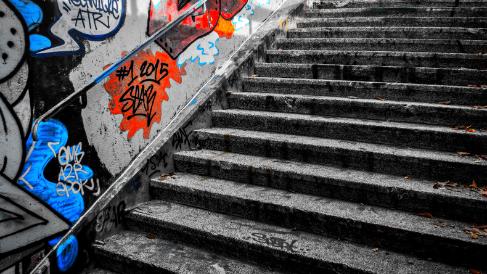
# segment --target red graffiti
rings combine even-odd
[[[215,30],[220,20],[230,20],[244,7],[248,0],[208,0],[206,12],[202,9],[196,12],[194,16],[190,16],[184,20],[181,24],[166,34],[164,38],[159,39],[157,42],[171,57],[175,59],[189,46],[197,39]],[[151,0],[149,15],[148,34],[151,35],[164,26],[173,20],[192,5],[199,0]]]
[[[160,122],[162,117],[162,102],[170,100],[166,91],[171,85],[170,80],[181,83],[182,79],[181,76],[185,74],[184,69],[178,67],[176,61],[163,52],[157,52],[154,54],[149,50],[140,52],[136,57],[122,65],[120,68],[110,75],[109,79],[104,85],[104,87],[111,97],[109,104],[109,108],[112,114],[123,114],[123,119],[119,127],[123,131],[128,131],[128,138],[131,139],[137,131],[143,130],[143,138],[149,139],[151,128],[154,123]]]

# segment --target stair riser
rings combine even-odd
[[[373,51],[395,51],[418,52],[429,52],[434,51],[452,53],[477,53],[484,52],[487,47],[487,43],[484,45],[473,45],[465,44],[461,45],[455,44],[413,43],[394,42],[394,40],[390,41],[391,43],[385,41],[381,43],[369,42],[357,43],[359,42],[309,42],[305,40],[299,41],[292,41],[280,40],[275,45],[275,49],[292,50],[354,50],[358,51],[362,50]]]
[[[366,273],[356,269],[347,268],[347,266],[326,262],[303,256],[297,253],[286,252],[270,246],[263,247],[262,245],[250,243],[246,241],[229,238],[183,227],[160,221],[160,223],[148,218],[129,214],[126,220],[126,224],[130,229],[142,231],[159,236],[159,237],[206,248],[213,251],[222,253],[228,256],[234,256],[238,258],[244,258],[265,265],[289,271],[295,273]]]
[[[380,30],[372,30],[368,31],[360,30],[340,30],[332,29],[326,30],[293,31],[287,31],[287,38],[397,38],[420,39],[448,39],[483,40],[487,39],[487,33],[484,31],[472,32],[474,31],[457,31],[441,29],[442,30],[428,29],[402,29]]]
[[[443,87],[439,86],[429,87],[394,85],[377,83],[373,84],[348,82],[343,83],[337,82],[321,85],[308,83],[270,82],[244,81],[243,82],[243,90],[249,92],[259,92],[285,94],[297,94],[319,96],[346,97],[352,96],[354,97],[372,99],[380,97],[398,101],[413,101],[431,103],[435,103],[449,101],[453,104],[465,105],[466,104],[487,105],[487,92],[481,89],[463,89],[459,87]]]
[[[299,63],[322,64],[364,65],[395,66],[437,67],[443,67],[456,68],[460,67],[476,69],[487,69],[487,63],[486,59],[478,58],[471,59],[451,56],[447,57],[430,55],[426,56],[398,53],[372,52],[324,52],[320,53],[306,54],[281,53],[275,54],[269,52],[266,56],[267,62],[274,63]]]
[[[325,27],[401,27],[422,27],[426,26],[435,27],[459,27],[482,28],[487,28],[487,19],[483,18],[452,18],[446,17],[440,18],[418,17],[412,17],[408,18],[402,17],[372,17],[356,18],[350,17],[352,18],[331,18],[318,20],[314,19],[306,21],[298,21],[296,24],[298,28]]]
[[[322,9],[345,8],[356,8],[379,7],[477,7],[486,6],[487,3],[482,1],[466,1],[468,2],[460,1],[373,1],[375,2],[367,1],[350,1],[344,5],[333,5],[333,3],[327,2],[318,2],[313,2],[313,9]]]
[[[365,17],[369,16],[386,17],[483,17],[487,16],[487,8],[412,8],[408,7],[402,8],[383,8],[379,7],[375,8],[368,8],[348,9],[324,10],[308,10],[303,13],[303,17],[308,18],[326,18]]]
[[[326,122],[320,122],[284,119],[269,117],[257,119],[252,116],[239,116],[219,114],[214,114],[213,119],[214,126],[273,132],[287,134],[293,134],[297,133],[301,135],[337,139],[393,145],[399,147],[411,147],[429,149],[434,149],[442,151],[468,151],[474,153],[485,153],[487,150],[487,139],[485,136],[479,137],[461,133],[456,134],[452,134],[441,132],[435,132],[419,131],[411,129],[405,129],[351,124]],[[343,116],[347,115],[346,110],[342,109],[344,111]],[[357,117],[361,116],[359,111],[357,111]],[[327,109],[324,105],[322,109]]]
[[[382,82],[388,82],[441,85],[461,85],[465,86],[472,85],[482,85],[487,84],[487,70],[465,70],[447,69],[425,68],[392,67],[372,66],[353,66],[331,65],[318,65],[314,66],[306,65],[296,65],[292,66],[276,65],[267,65],[261,66],[257,65],[254,72],[261,77],[271,77],[274,75],[278,75],[283,78],[297,78],[316,79],[339,80]]]
[[[417,191],[403,190],[393,187],[379,186],[371,187],[370,185],[331,178],[317,177],[312,174],[303,175],[290,172],[285,172],[262,168],[255,168],[244,163],[237,164],[225,162],[223,163],[209,159],[189,159],[176,154],[174,158],[176,170],[180,172],[189,172],[194,174],[239,182],[280,189],[298,193],[327,197],[372,205],[394,208],[414,212],[431,212],[434,216],[454,219],[477,223],[487,223],[487,214],[482,214],[486,209],[486,203],[471,200],[457,199],[450,199],[444,196]]]
[[[481,184],[484,184],[484,178],[487,178],[487,169],[480,165],[465,163],[453,163],[432,159],[425,159],[387,154],[383,154],[358,150],[350,150],[345,148],[312,146],[300,144],[293,144],[285,142],[275,142],[269,140],[216,135],[209,136],[205,133],[198,132],[199,145],[204,149],[217,150],[228,152],[268,157],[279,158],[286,160],[298,161],[316,164],[326,164],[333,165],[344,168],[351,168],[380,173],[441,181],[450,180],[467,184],[475,180]]]
[[[446,262],[470,265],[481,261],[487,250],[478,245],[452,240],[430,235],[401,230],[379,225],[346,219],[334,216],[305,211],[296,210],[270,203],[263,203],[211,193],[197,191],[181,187],[176,188],[172,186],[161,185],[159,189],[151,188],[151,194],[159,199],[196,207],[253,220],[268,223],[335,238],[349,240],[363,244],[381,247],[400,252],[405,252],[424,258],[432,258]],[[472,253],[477,254],[470,257]],[[418,246],[423,247],[418,250]]]

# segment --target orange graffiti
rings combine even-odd
[[[225,37],[223,38],[231,39],[235,31],[234,25],[232,24],[231,20],[227,20],[222,17],[220,17],[216,27],[214,30],[219,36],[220,37]]]
[[[121,131],[128,131],[128,138],[131,139],[137,131],[143,130],[143,136],[146,140],[150,137],[151,127],[156,123],[160,122],[162,117],[162,102],[170,100],[166,91],[171,85],[171,79],[178,83],[182,83],[182,77],[185,73],[184,68],[179,68],[175,60],[170,57],[166,52],[157,52],[154,55],[150,49],[139,53],[136,57],[122,65],[120,68],[110,75],[109,80],[104,84],[104,88],[111,97],[109,104],[109,109],[112,114],[120,114],[124,116],[120,126]],[[122,55],[126,55],[125,51]]]

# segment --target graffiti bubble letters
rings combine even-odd
[[[56,186],[56,193],[60,196],[65,196],[69,197],[70,193],[80,193],[84,196],[84,188],[90,192],[95,196],[99,196],[100,192],[99,180],[93,178],[93,171],[88,167],[81,164],[84,154],[81,141],[79,144],[72,146],[61,147],[58,153],[53,156],[57,157],[60,167],[60,171],[58,177],[58,182]]]
[[[105,39],[115,34],[123,24],[125,17],[125,0],[57,0],[61,16],[51,28],[51,33],[62,40],[62,44],[58,46],[47,49],[36,54],[41,55],[46,55],[68,53],[75,53],[83,50],[82,45],[72,36],[77,34],[80,38],[84,38],[90,40],[100,40]]]
[[[298,249],[296,245],[297,241],[297,240],[288,241],[288,240],[277,237],[269,236],[265,234],[255,232],[250,234],[252,235],[251,240],[260,243],[277,248],[289,251],[290,252],[294,252],[298,251]]]
[[[111,75],[104,86],[106,90],[112,97],[109,107],[112,114],[122,114],[124,118],[119,127],[124,131],[128,131],[129,140],[138,130],[143,129],[144,133],[144,138],[148,139],[150,134],[150,130],[153,124],[160,121],[162,116],[162,102],[170,100],[166,91],[170,84],[170,80],[172,79],[181,84],[181,74],[184,71],[178,67],[175,60],[171,59],[167,54],[158,52],[154,55],[151,51],[142,51],[132,60],[127,62]]]

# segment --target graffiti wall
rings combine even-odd
[[[284,0],[209,0],[206,6],[188,17],[164,36],[129,60],[85,94],[66,104],[60,112],[39,124],[37,138],[33,138],[32,125],[35,120],[72,93],[82,88],[105,69],[135,48],[198,1],[196,0],[0,0],[0,273],[27,273],[39,260],[83,214],[129,164],[157,135],[161,133],[181,109],[192,102],[192,98],[198,90],[263,21]],[[64,241],[56,251],[56,259],[50,263],[50,273],[73,272],[90,261],[90,245],[98,234],[120,224],[127,204],[124,200],[99,213],[94,225]],[[154,166],[166,162],[168,156],[156,154],[149,160]],[[184,130],[179,139],[179,147],[190,139]],[[147,168],[147,175],[153,175],[152,169]],[[134,190],[142,187],[135,183]]]

